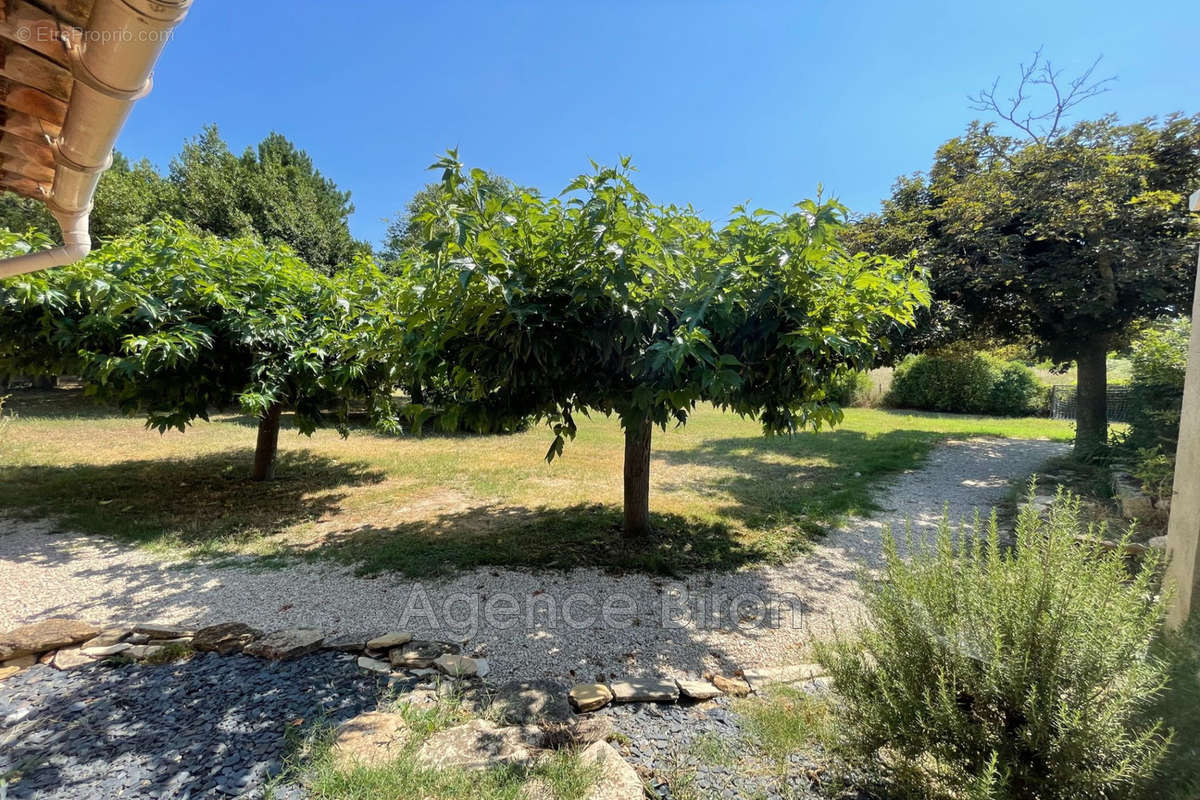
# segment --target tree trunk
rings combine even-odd
[[[256,481],[264,481],[273,479],[276,458],[280,419],[282,408],[280,404],[271,405],[265,415],[260,419],[258,431],[252,479]]]
[[[423,387],[420,379],[415,379],[409,388],[410,400],[413,404],[423,405],[425,401]]]
[[[1084,459],[1098,455],[1107,445],[1107,371],[1106,363],[1108,339],[1103,335],[1095,335],[1085,343],[1077,358],[1077,392],[1076,433],[1074,451],[1075,458]]]
[[[623,533],[626,538],[641,538],[650,536],[649,499],[650,459],[652,432],[652,424],[647,418],[625,430],[624,481],[624,518]]]

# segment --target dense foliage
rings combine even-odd
[[[485,413],[493,420],[543,419],[556,434],[547,457],[558,455],[576,430],[576,415],[593,411],[618,415],[626,432],[626,532],[646,534],[651,427],[685,422],[697,402],[705,401],[759,419],[769,434],[839,421],[841,409],[828,395],[830,381],[844,371],[870,368],[895,327],[907,324],[926,297],[924,284],[910,267],[887,257],[850,256],[837,243],[845,211],[835,203],[806,201],[787,214],[739,209],[720,232],[688,209],[656,206],[631,182],[627,163],[578,177],[559,198],[546,199],[531,193],[497,193],[483,170],[464,171],[453,152],[435,166],[443,170],[443,191],[415,221],[428,230],[453,232],[429,243],[429,260],[407,273],[412,295],[397,302],[408,309],[412,372],[424,381],[448,387],[448,399],[466,409],[471,401],[486,400]]]
[[[943,349],[910,356],[897,366],[885,402],[894,407],[949,412],[1020,416],[1038,413],[1044,405],[1046,390],[1029,367],[1017,361],[1004,361],[983,353],[962,347]]]
[[[116,152],[112,167],[100,177],[89,227],[96,247],[164,214],[176,217],[226,238],[254,236],[268,244],[286,244],[311,266],[331,273],[368,248],[351,237],[347,221],[353,210],[348,195],[318,171],[309,156],[280,134],[273,133],[238,157],[232,153],[214,126],[209,126],[194,140],[187,142],[171,164],[169,175],[163,176],[146,160],[133,164]],[[0,196],[0,227],[21,231],[33,227],[57,240],[60,235],[56,222],[41,203],[6,193]]]
[[[1149,491],[1158,496],[1170,496],[1181,415],[1184,380],[1187,365],[1191,323],[1186,317],[1155,321],[1134,339],[1131,348],[1132,372],[1130,406],[1130,430],[1123,442],[1124,446],[1135,454],[1135,470]]]
[[[944,521],[935,540],[910,541],[911,559],[905,558],[890,533],[886,538],[883,580],[865,582],[867,617],[861,630],[818,649],[834,680],[844,731],[855,749],[885,765],[899,792],[923,798],[968,796],[996,800],[1107,800],[1137,797],[1167,748],[1163,730],[1144,716],[1161,691],[1165,670],[1151,652],[1165,613],[1156,585],[1160,573],[1153,551],[1132,579],[1121,552],[1076,542],[1080,521],[1078,501],[1060,497],[1046,520],[1028,505],[1018,519],[1015,550],[1001,548],[995,521],[954,535]]]
[[[1058,362],[1078,361],[1080,404],[1076,452],[1087,453],[1106,442],[1105,354],[1128,335],[1135,320],[1189,308],[1198,229],[1185,200],[1200,180],[1200,117],[1171,116],[1161,121],[1122,125],[1112,118],[1083,123],[1044,141],[997,136],[992,126],[976,124],[938,149],[931,172],[900,180],[881,215],[864,220],[857,238],[893,255],[916,250],[931,270],[935,301],[920,346],[981,333],[1012,340],[1035,340],[1044,355]]]
[[[180,222],[158,221],[108,245],[76,265],[0,281],[0,371],[80,375],[89,394],[146,418],[149,427],[182,429],[196,418],[207,419],[209,410],[235,406],[261,420],[255,477],[270,477],[281,410],[293,410],[295,426],[305,434],[332,422],[344,425],[352,399],[368,398],[375,417],[385,422],[391,419],[389,362],[374,349],[375,311],[383,277],[368,260],[357,261],[332,279],[311,268],[289,250],[265,247],[252,239],[227,240],[195,233]]]

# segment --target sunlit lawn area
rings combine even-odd
[[[631,546],[618,539],[623,441],[617,422],[601,417],[585,420],[563,457],[548,465],[543,458],[551,437],[543,427],[508,436],[391,437],[356,429],[347,440],[328,430],[306,438],[286,429],[281,436],[277,481],[260,485],[247,480],[256,428],[250,419],[229,415],[161,436],[141,423],[89,405],[71,391],[15,392],[5,407],[15,416],[0,435],[0,514],[55,517],[70,528],[129,540],[176,554],[328,557],[354,562],[364,571],[397,570],[416,575],[479,565],[565,567],[581,565],[672,572],[708,567],[728,568],[787,558],[844,515],[871,511],[869,490],[890,473],[917,466],[935,443],[950,436],[988,435],[1068,440],[1073,432],[1069,423],[1044,419],[1001,419],[850,408],[837,430],[764,439],[756,422],[703,407],[684,428],[655,433],[651,505],[657,534],[651,541]]]

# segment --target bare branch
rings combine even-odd
[[[990,89],[981,89],[977,94],[968,96],[972,109],[992,113],[1016,127],[1032,140],[1042,144],[1063,134],[1063,122],[1070,111],[1085,101],[1107,91],[1115,76],[1096,79],[1093,76],[1103,56],[1097,57],[1084,72],[1064,83],[1061,70],[1055,70],[1049,59],[1043,59],[1042,48],[1037,49],[1030,64],[1019,64],[1019,77],[1015,95],[1001,100],[999,94],[1000,77],[995,80]],[[1043,110],[1030,109],[1033,93],[1048,95],[1049,105]]]

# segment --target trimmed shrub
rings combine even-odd
[[[1131,447],[1140,448],[1162,447],[1165,452],[1173,453],[1176,447],[1191,325],[1187,318],[1159,321],[1143,331],[1132,344],[1132,361],[1130,432],[1127,442]]]
[[[1035,413],[1044,405],[1045,389],[1030,368],[1018,362],[1005,362],[977,352],[941,351],[910,356],[898,365],[894,373],[891,387],[885,399],[889,406],[935,411],[1019,416]]]
[[[921,798],[966,797],[1000,800],[1111,800],[1136,797],[1164,755],[1168,741],[1159,722],[1146,720],[1165,683],[1165,666],[1151,653],[1164,617],[1157,556],[1151,554],[1132,578],[1120,552],[1075,541],[1081,524],[1078,500],[1060,495],[1045,520],[1030,505],[1018,516],[1016,549],[1002,550],[995,521],[960,527],[956,536],[944,520],[934,540],[909,540],[910,559],[902,558],[890,531],[885,537],[884,579],[863,581],[867,614],[864,625],[852,634],[817,646],[817,655],[832,677],[840,724],[853,753],[871,760],[892,783],[892,792]]]
[[[1158,321],[1143,331],[1132,343],[1132,375],[1130,387],[1130,430],[1122,444],[1134,453],[1134,473],[1141,480],[1146,491],[1157,497],[1169,496],[1172,488],[1175,454],[1179,431],[1184,379],[1187,363],[1191,323],[1185,318]]]

